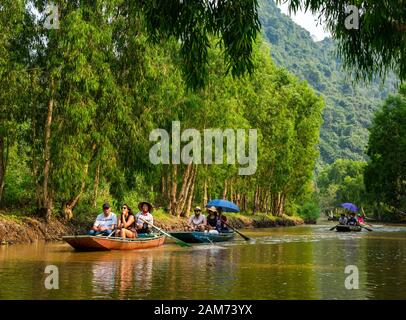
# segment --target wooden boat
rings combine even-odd
[[[64,236],[62,239],[65,241],[78,251],[97,251],[120,250],[135,250],[151,248],[160,246],[164,244],[165,239],[165,235],[144,234],[140,234],[137,238],[133,239],[125,239],[117,237],[95,236],[84,235],[72,236]]]
[[[183,241],[189,243],[202,243],[223,242],[232,240],[235,236],[235,232],[234,231],[230,231],[218,233],[191,231],[193,232],[170,232],[170,235]]]
[[[358,226],[344,225],[337,225],[336,227],[336,231],[339,232],[358,232],[362,230],[362,227]]]

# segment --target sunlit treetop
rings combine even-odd
[[[277,0],[278,3],[288,3],[290,11],[295,13],[300,10],[319,14],[319,18],[324,22],[334,38],[338,40],[339,52],[343,59],[346,67],[350,69],[358,79],[370,79],[375,75],[383,76],[389,71],[394,71],[402,81],[406,79],[406,0]],[[348,28],[348,22],[354,12],[359,18],[359,28]],[[357,12],[351,11],[349,6],[356,6]],[[354,19],[350,25],[354,26]]]
[[[254,68],[251,57],[254,41],[260,29],[260,24],[257,9],[257,0],[138,0],[139,5],[144,13],[148,30],[153,40],[158,42],[161,38],[174,37],[181,43],[181,53],[183,61],[183,69],[188,85],[195,88],[204,86],[207,78],[208,49],[210,45],[209,37],[212,35],[220,39],[219,44],[223,50],[224,60],[228,70],[234,76],[239,76],[247,73],[252,73]]]
[[[120,14],[120,7],[131,7],[131,14],[136,15],[142,14],[148,32],[152,41],[157,42],[171,38],[177,39],[181,45],[180,51],[182,59],[183,70],[187,84],[192,88],[199,88],[204,86],[207,80],[208,50],[210,46],[209,37],[215,37],[219,39],[219,44],[223,50],[224,60],[228,71],[234,76],[239,76],[248,73],[252,73],[254,68],[251,57],[254,41],[260,29],[260,24],[257,11],[258,5],[256,0],[113,0],[109,1],[101,0],[91,2],[75,0],[56,0],[52,2],[59,6],[60,16],[63,20],[64,10],[71,8],[89,7],[89,3],[96,7],[105,6],[109,7],[110,12],[114,11]],[[32,0],[40,11],[46,8],[48,0]]]

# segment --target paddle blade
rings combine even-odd
[[[183,242],[179,241],[175,241],[175,243],[182,247],[191,247],[191,245],[187,243],[182,241]]]

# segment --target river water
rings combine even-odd
[[[211,245],[199,244],[189,248],[183,248],[169,242],[161,247],[142,251],[80,252],[75,252],[69,245],[62,242],[24,245],[0,246],[0,299],[406,299],[406,226],[377,226],[373,232],[343,233],[329,231],[330,225],[317,225],[280,228],[243,230],[254,241],[246,242],[238,237],[233,242]],[[59,271],[59,290],[49,290],[45,288],[45,268],[49,265],[55,265]],[[355,277],[354,268],[346,275],[345,270],[347,266],[355,266],[358,271],[358,289],[346,289],[346,276]],[[347,283],[356,284],[352,277]]]

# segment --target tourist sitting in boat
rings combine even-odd
[[[358,222],[355,216],[355,213],[351,213],[351,217],[348,220],[347,225],[349,225],[353,226],[358,225]]]
[[[208,208],[207,207],[208,216],[206,220],[207,220],[206,226],[207,230],[214,232],[218,232],[217,229],[219,219],[218,218],[217,211],[216,207],[212,206]]]
[[[357,217],[357,220],[358,224],[364,224],[365,220],[364,222],[365,215],[360,213],[359,213]]]
[[[136,219],[136,228],[138,233],[151,233],[152,228],[150,224],[153,224],[153,217],[151,213],[153,211],[153,207],[150,203],[146,202],[140,202],[138,206],[140,212],[137,213],[135,217]]]
[[[137,233],[135,225],[135,217],[131,208],[126,204],[125,203],[122,207],[122,212],[120,217],[119,217],[116,236],[118,236],[124,238],[135,238],[137,237]]]
[[[218,232],[228,232],[229,230],[229,229],[226,224],[227,222],[227,218],[223,213],[221,208],[217,208],[218,218],[217,224],[216,228]]]
[[[96,219],[91,230],[87,233],[92,236],[102,235],[104,236],[108,236],[115,230],[117,223],[117,219],[116,215],[112,212],[111,211],[110,205],[108,203],[104,203],[102,209],[103,207],[103,213],[99,214]]]
[[[345,214],[343,212],[340,217],[338,222],[339,222],[340,225],[347,225],[348,220]]]
[[[194,215],[190,217],[189,222],[189,229],[192,231],[204,231],[206,227],[206,217],[202,214],[201,213],[201,208],[197,206],[194,210]]]

